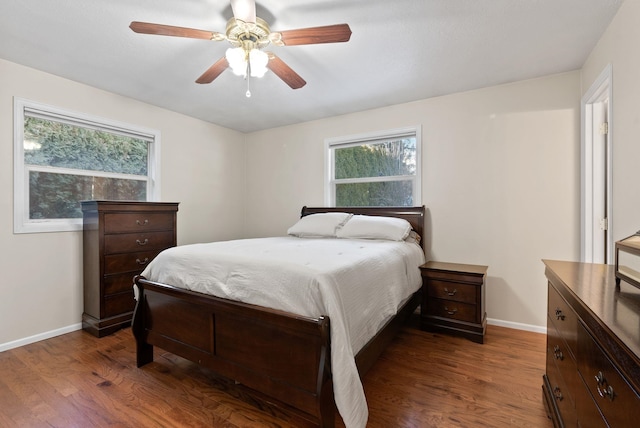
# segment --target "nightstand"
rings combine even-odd
[[[420,266],[423,282],[423,295],[421,307],[421,329],[431,331],[439,331],[464,337],[478,343],[483,343],[486,329],[485,294],[485,280],[488,267],[484,266],[452,263],[436,262],[431,261]]]

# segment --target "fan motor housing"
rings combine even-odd
[[[249,23],[233,18],[228,21],[226,29],[226,36],[228,41],[233,45],[237,47],[242,47],[248,43],[259,49],[266,47],[270,42],[269,38],[270,30],[270,26],[262,19],[256,16],[256,23]]]

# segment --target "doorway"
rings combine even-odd
[[[612,131],[612,117],[611,100],[612,96],[611,79],[611,65],[609,64],[582,98],[582,136],[581,159],[582,166],[581,190],[581,262],[613,264],[612,215],[612,158],[611,153]]]

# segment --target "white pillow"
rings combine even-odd
[[[421,240],[421,236],[416,232],[413,230],[412,229],[406,239],[404,241],[408,243],[415,243],[416,245],[420,245]]]
[[[342,228],[338,229],[337,234],[337,238],[379,239],[397,241],[401,241],[407,238],[412,229],[410,223],[406,220],[398,218],[378,216],[353,215]]]
[[[320,213],[308,215],[300,218],[297,223],[290,227],[287,232],[290,235],[301,237],[336,237],[337,230],[345,224],[353,214],[340,212],[332,212],[330,213]]]

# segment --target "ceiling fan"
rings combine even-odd
[[[196,82],[201,84],[212,83],[226,68],[231,68],[234,73],[245,77],[249,86],[249,77],[260,77],[269,69],[293,89],[302,88],[307,82],[274,53],[262,51],[270,44],[278,46],[288,46],[344,42],[350,41],[351,30],[348,24],[342,24],[272,32],[267,22],[256,16],[256,7],[255,0],[230,0],[233,16],[227,23],[225,33],[159,24],[135,21],[131,22],[130,29],[137,33],[182,37],[218,41],[228,41],[232,46],[225,54],[199,77]],[[248,98],[251,94],[248,86],[246,94]]]

